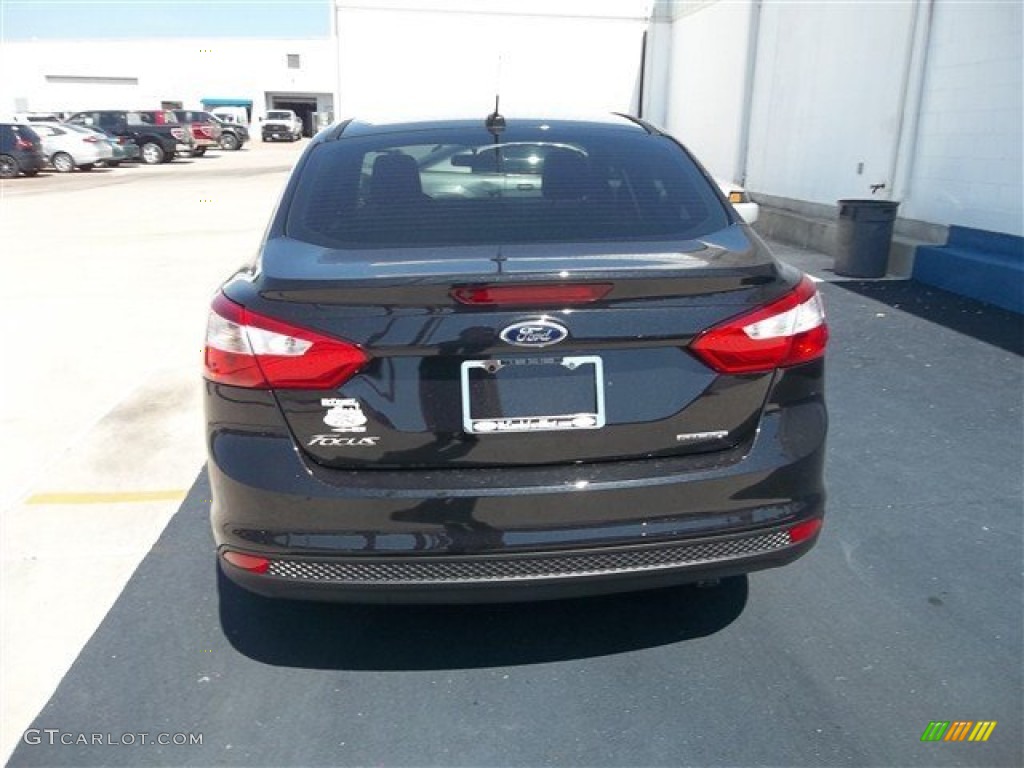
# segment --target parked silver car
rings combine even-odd
[[[111,158],[104,161],[104,165],[108,167],[118,167],[122,162],[138,160],[140,156],[140,149],[131,137],[112,135],[98,128],[74,125],[67,125],[67,127],[95,135],[110,144],[113,154]]]
[[[44,153],[55,170],[62,173],[72,172],[76,167],[84,171],[91,171],[97,164],[112,158],[114,153],[108,140],[92,131],[87,131],[71,125],[42,122],[33,124],[33,128],[40,137]]]

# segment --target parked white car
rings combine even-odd
[[[111,159],[114,153],[109,142],[94,132],[73,125],[43,122],[32,124],[33,129],[39,135],[44,153],[55,170],[62,173],[72,172],[76,167],[84,171],[91,171],[96,164]]]
[[[743,220],[749,224],[755,223],[759,217],[759,204],[752,201],[744,188],[736,184],[716,179],[716,182],[723,193]]]

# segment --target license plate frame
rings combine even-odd
[[[461,363],[460,371],[463,429],[467,434],[480,435],[535,432],[558,432],[602,429],[606,423],[603,362],[598,355],[572,355],[523,358],[499,358],[483,360],[468,360]],[[591,407],[567,413],[547,414],[525,414],[493,416],[474,413],[471,380],[473,376],[496,376],[505,368],[519,366],[558,366],[574,371],[586,367],[592,367],[593,402]]]

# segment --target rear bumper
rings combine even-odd
[[[106,152],[99,148],[91,148],[76,154],[73,158],[76,166],[88,164],[95,164],[112,158],[113,152],[109,147],[105,147]]]
[[[564,551],[540,555],[501,555],[419,558],[271,558],[267,573],[257,574],[235,566],[220,557],[220,568],[232,581],[253,592],[269,597],[342,602],[411,603],[457,603],[527,601],[567,598],[643,590],[732,576],[788,564],[807,552],[816,542],[817,530],[808,538],[795,541],[790,526],[725,537],[691,539],[673,544]]]
[[[20,171],[25,172],[39,171],[47,167],[48,163],[48,159],[43,153],[21,152],[16,153],[11,153],[17,163]]]
[[[226,575],[246,588],[268,596],[347,601],[436,602],[527,600],[632,590],[728,576],[787,564],[813,547],[817,528],[798,537],[789,534],[793,527],[823,517],[825,495],[822,477],[827,416],[820,396],[767,411],[753,440],[730,451],[696,456],[561,466],[446,470],[329,470],[301,458],[288,434],[231,429],[229,400],[237,394],[207,383],[212,527],[220,555],[230,551],[269,559],[266,573],[252,573],[220,560]]]
[[[139,147],[136,145],[120,145],[120,151],[115,153],[111,160],[116,161],[128,161],[137,160],[140,155]]]
[[[298,135],[298,131],[286,126],[264,126],[261,130],[263,140],[283,138],[290,138]]]

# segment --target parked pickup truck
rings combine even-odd
[[[149,165],[173,161],[179,144],[187,147],[191,147],[191,138],[172,112],[165,110],[132,111],[126,110],[95,110],[74,113],[66,122],[96,128],[115,136],[125,136],[138,145],[142,160]]]
[[[291,110],[270,110],[262,121],[262,141],[283,139],[294,141],[302,138],[303,126],[301,119]]]
[[[249,140],[250,136],[246,125],[236,122],[224,121],[217,115],[213,113],[212,118],[217,123],[221,130],[220,139],[220,148],[226,150],[238,150]]]
[[[173,111],[179,123],[185,125],[192,139],[192,146],[189,153],[193,157],[199,157],[205,154],[206,150],[212,148],[218,148],[220,144],[221,130],[220,125],[209,112],[204,111],[179,109]]]

